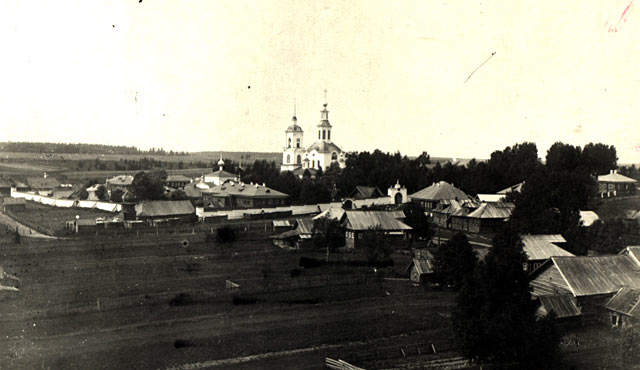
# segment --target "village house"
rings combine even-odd
[[[268,187],[263,184],[247,184],[230,181],[225,183],[201,190],[203,200],[212,203],[214,208],[268,208],[288,205],[288,195],[275,190]]]
[[[364,233],[375,229],[382,232],[391,240],[398,243],[402,243],[406,241],[412,228],[396,218],[392,212],[380,211],[355,211],[347,210],[342,217],[341,224],[345,231],[345,245],[347,249],[357,249],[361,247]]]
[[[611,325],[614,327],[629,327],[637,325],[640,323],[640,289],[635,289],[623,287],[605,304],[606,309],[610,311],[610,315]]]
[[[409,196],[410,200],[414,202],[420,203],[427,212],[430,212],[437,207],[442,200],[466,200],[471,198],[461,190],[450,184],[444,181],[440,181],[429,186],[410,195]]]
[[[455,213],[451,215],[451,219],[452,229],[457,230],[480,234],[485,233],[496,233],[504,227],[505,221],[509,219],[515,207],[512,203],[504,202],[496,203],[480,203],[478,207],[467,214],[460,213]]]
[[[422,285],[432,283],[435,275],[434,270],[434,257],[428,250],[418,250],[414,256],[414,257],[405,271],[414,285]]]
[[[356,188],[349,194],[347,198],[358,199],[366,199],[383,197],[384,196],[380,189],[376,187],[362,186],[356,186]]]
[[[598,183],[599,193],[602,198],[614,197],[635,194],[637,180],[635,180],[617,173],[617,170],[611,170],[609,174],[598,176]]]
[[[566,241],[561,234],[544,234],[542,235],[522,235],[521,239],[523,243],[523,248],[528,260],[524,268],[527,272],[532,272],[545,262],[552,257],[558,257],[575,256],[561,247],[566,244]]]
[[[128,175],[119,175],[111,178],[107,179],[105,183],[108,190],[110,193],[120,189],[123,193],[130,189],[134,178],[134,176]]]
[[[58,180],[52,177],[48,177],[46,173],[44,173],[43,177],[27,177],[27,183],[31,190],[38,194],[47,196],[52,194],[54,190],[60,186],[60,184]]]
[[[177,189],[184,189],[184,187],[192,182],[192,179],[182,175],[168,175],[167,179],[165,181],[165,185],[172,188]]]
[[[623,288],[640,289],[640,265],[639,258],[640,247],[631,247],[623,249],[618,255],[596,256],[552,257],[530,274],[530,283],[533,297],[569,295],[574,304],[579,308],[584,320],[594,320],[607,321],[611,320],[611,315],[604,307],[611,298]]]
[[[288,230],[270,237],[274,245],[284,249],[300,249],[310,244],[313,236],[313,220],[307,219],[302,219],[296,219],[295,226],[292,230]]]
[[[172,219],[185,222],[191,222],[195,220],[195,209],[191,202],[187,200],[166,201],[162,200],[158,200],[154,201],[144,201],[135,205],[136,219],[151,222]]]
[[[202,180],[203,182],[211,185],[218,186],[223,184],[227,182],[239,182],[239,176],[224,170],[224,166],[225,162],[221,157],[218,163],[219,168],[217,171],[203,175]]]
[[[19,198],[6,197],[2,198],[2,208],[3,212],[20,211],[24,211],[26,208],[26,202],[24,198]]]

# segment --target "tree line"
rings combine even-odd
[[[73,143],[53,143],[31,142],[0,142],[0,151],[7,152],[34,153],[76,154],[129,154],[170,155],[176,155],[185,156],[190,153],[171,150],[167,151],[161,148],[151,148],[148,150],[142,150],[132,146],[119,146],[99,144]]]

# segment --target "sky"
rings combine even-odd
[[[326,93],[333,141],[346,151],[385,150],[414,156],[426,151],[433,156],[489,158],[491,152],[525,141],[536,142],[540,157],[556,141],[582,146],[592,141],[616,146],[620,163],[640,162],[640,36],[640,0],[572,1],[299,1],[185,1],[137,0],[45,1],[9,1],[0,5],[0,44],[4,50],[0,59],[0,141],[82,142],[195,151],[282,151],[295,104],[298,123],[305,131],[304,145],[310,145]]]

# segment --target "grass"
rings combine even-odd
[[[231,247],[204,243],[204,234],[193,236],[189,248],[180,247],[180,236],[101,238],[36,242],[28,240],[17,246],[9,240],[0,240],[4,254],[3,267],[22,279],[21,291],[0,301],[0,319],[6,344],[0,348],[0,368],[93,368],[166,368],[170,366],[330,344],[339,346],[330,351],[335,354],[347,354],[350,342],[359,341],[358,351],[370,351],[377,342],[420,331],[420,340],[440,341],[449,339],[448,322],[439,315],[450,311],[453,300],[452,293],[429,292],[413,287],[406,281],[386,281],[381,277],[394,275],[393,268],[380,269],[375,274],[371,268],[340,263],[305,270],[293,277],[290,270],[297,268],[300,257],[324,258],[324,251],[283,251],[271,245],[267,232],[240,233]],[[296,356],[298,368],[320,368],[325,353],[314,351]],[[344,262],[361,260],[361,254],[331,254],[331,260]],[[257,304],[234,304],[234,297],[257,298]],[[226,279],[242,285],[236,290],[225,289]]]
[[[37,203],[31,201],[27,201],[25,211],[14,210],[13,215],[20,221],[28,225],[38,225],[50,230],[57,234],[64,233],[66,221],[74,221],[77,214],[80,219],[94,219],[100,217],[115,217],[115,213],[108,212],[95,209],[86,209],[74,207],[72,208],[64,208],[45,205]]]

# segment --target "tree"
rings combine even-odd
[[[507,227],[504,231],[496,235],[493,241],[493,247],[488,254],[484,263],[479,264],[472,279],[466,280],[457,299],[457,305],[453,315],[455,336],[463,354],[479,362],[490,362],[497,365],[518,364],[518,368],[531,369],[549,368],[557,358],[559,338],[551,320],[536,320],[536,304],[530,294],[527,275],[523,268],[526,258],[520,238],[513,228]]]
[[[413,235],[424,240],[429,240],[434,236],[434,231],[429,222],[424,209],[418,202],[410,202],[403,205],[402,209],[405,215],[404,223],[405,223],[413,229]]]
[[[574,146],[560,142],[555,142],[547,152],[545,166],[552,171],[567,171],[572,172],[581,166],[582,162],[582,152],[580,146]]]
[[[326,249],[328,260],[329,252],[344,246],[345,241],[344,238],[344,234],[337,219],[326,217],[321,217],[314,220],[312,231],[314,246],[319,249]]]
[[[139,172],[135,175],[131,185],[131,190],[137,200],[159,200],[163,198],[164,194],[164,182],[167,176],[166,171],[160,170],[161,171]]]
[[[377,227],[373,227],[363,232],[362,245],[364,245],[364,250],[366,258],[370,265],[374,265],[379,262],[384,262],[389,261],[389,257],[393,251],[393,247],[385,233],[378,225]]]
[[[117,189],[111,192],[111,201],[115,203],[119,203],[123,201],[123,197],[122,199],[124,193],[121,189]]]
[[[615,169],[617,166],[617,154],[614,146],[610,146],[600,143],[595,144],[589,143],[583,148],[582,155],[582,163],[591,174],[595,176],[608,173],[611,169]]]
[[[327,203],[331,201],[331,189],[325,184],[323,182],[311,180],[303,180],[300,192],[299,202],[303,204],[310,204]]]
[[[444,286],[448,286],[456,290],[460,288],[464,282],[472,276],[477,262],[477,257],[465,234],[459,231],[449,240],[439,247],[434,256],[434,271],[439,282]]]
[[[99,200],[103,201],[108,199],[108,196],[106,188],[104,185],[99,185],[96,190],[96,196],[97,196]]]

